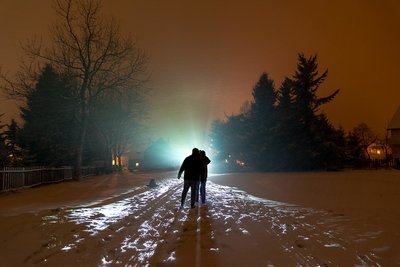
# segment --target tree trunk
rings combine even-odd
[[[106,164],[106,173],[111,173],[112,171],[112,159],[113,161],[112,155],[112,151],[110,147],[111,146],[107,146],[106,156],[105,157],[106,161],[105,166]]]
[[[88,113],[87,106],[85,102],[86,101],[82,101],[81,110],[82,117],[81,118],[81,125],[78,142],[76,154],[76,159],[74,171],[74,180],[78,181],[81,177],[82,173],[82,171],[83,151],[85,142],[87,127],[87,123]]]
[[[118,151],[117,158],[118,156],[118,172],[122,172],[122,166],[121,155]]]

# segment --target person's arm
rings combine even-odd
[[[178,177],[176,178],[180,179],[182,174],[186,167],[186,159],[185,159],[182,164],[178,173]]]

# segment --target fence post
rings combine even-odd
[[[5,168],[3,168],[2,179],[2,190],[5,190]]]
[[[22,180],[22,186],[25,187],[25,167],[23,167]]]

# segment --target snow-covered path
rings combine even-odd
[[[27,214],[3,218],[3,226],[8,224],[10,230],[1,235],[0,255],[5,266],[173,266],[376,266],[388,264],[395,265],[400,262],[385,261],[384,255],[390,248],[387,242],[391,242],[389,237],[382,231],[364,223],[358,223],[342,214],[326,211],[316,210],[257,198],[235,188],[221,185],[211,182],[207,184],[208,204],[189,210],[189,198],[185,209],[178,209],[183,180],[171,179],[160,180],[156,188],[141,186],[124,193],[115,195],[104,200],[70,208],[60,208],[43,211],[37,214]]]

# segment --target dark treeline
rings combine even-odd
[[[328,71],[318,73],[317,56],[306,57],[299,53],[296,71],[291,78],[286,77],[278,88],[267,73],[263,73],[254,87],[252,93],[253,99],[251,103],[244,103],[240,114],[228,116],[224,121],[215,121],[211,128],[211,144],[218,162],[231,169],[248,169],[264,171],[281,171],[314,170],[322,169],[327,170],[339,169],[346,165],[360,167],[362,162],[365,158],[365,152],[368,145],[364,142],[363,137],[369,130],[367,126],[359,126],[346,134],[342,128],[336,129],[330,122],[328,118],[321,110],[322,106],[332,101],[339,92],[338,89],[328,96],[318,97],[318,90],[327,77]]]
[[[317,91],[327,76],[327,70],[319,75],[316,55],[308,58],[300,53],[296,71],[292,78],[286,78],[277,89],[272,79],[264,72],[253,89],[253,102],[244,104],[240,114],[228,116],[225,121],[215,121],[211,130],[213,152],[217,152],[214,164],[219,162],[231,169],[240,168],[265,171],[315,170],[322,169],[333,170],[345,166],[362,167],[368,159],[367,147],[378,139],[363,122],[347,133],[341,128],[335,129],[321,110],[321,106],[332,101],[339,91],[334,91],[330,96],[318,97]],[[20,108],[22,122],[20,127],[13,119],[8,125],[2,124],[0,115],[0,162],[2,166],[56,166],[73,165],[80,145],[81,117],[80,98],[75,77],[56,70],[52,65],[46,64],[39,73],[31,89],[23,91],[24,104]],[[120,160],[127,147],[140,135],[143,110],[143,101],[140,91],[128,88],[124,90],[105,90],[98,93],[95,98],[91,98],[83,150],[83,165],[101,163],[106,169],[111,169],[112,160]],[[120,161],[116,166],[122,166]]]

